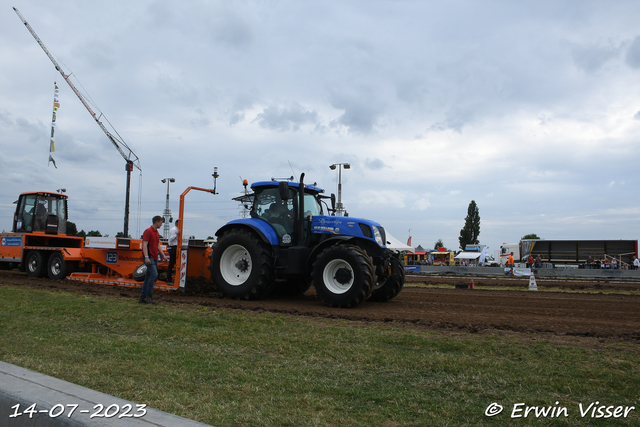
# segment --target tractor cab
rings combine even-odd
[[[252,186],[253,194],[253,203],[251,211],[251,217],[264,220],[274,229],[282,246],[290,246],[296,243],[296,238],[299,233],[301,221],[306,221],[310,217],[324,214],[318,195],[323,191],[315,186],[305,185],[303,202],[304,216],[300,215],[299,183],[282,181],[255,182]],[[308,226],[301,229],[308,232]]]
[[[67,212],[67,196],[59,193],[43,192],[31,192],[21,194],[15,204],[17,205],[13,221],[13,232],[18,233],[30,233],[39,232],[52,235],[62,234],[66,234]]]

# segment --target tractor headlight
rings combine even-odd
[[[378,245],[382,247],[384,246],[384,242],[382,236],[382,234],[378,228],[379,227],[373,226],[372,227],[373,231],[375,240]]]

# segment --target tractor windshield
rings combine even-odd
[[[314,194],[305,193],[304,201],[305,217],[322,215],[322,208],[320,203],[317,198]]]
[[[290,189],[290,200],[282,200],[280,196],[278,188],[267,188],[257,194],[253,205],[254,215],[262,219],[270,224],[276,232],[282,244],[292,244],[292,235],[294,228],[294,220],[292,194]]]

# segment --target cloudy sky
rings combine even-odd
[[[242,192],[241,177],[251,182],[306,173],[306,182],[316,182],[329,193],[337,191],[338,173],[328,168],[334,162],[350,162],[351,169],[343,172],[343,201],[350,215],[376,220],[400,240],[431,248],[438,239],[455,250],[470,200],[476,200],[481,218],[480,242],[496,250],[502,242],[514,242],[530,232],[549,239],[636,239],[640,237],[639,165],[640,155],[640,2],[634,1],[346,1],[128,1],[12,0],[0,8],[0,229],[10,230],[14,202],[21,191],[68,189],[71,219],[81,229],[113,235],[122,230],[126,182],[125,163],[13,11],[15,5],[82,92],[93,101],[93,109],[101,111],[140,159],[142,178],[133,173],[130,233],[141,233],[165,207],[166,187],[160,179],[172,176],[171,209],[177,217],[179,194],[189,186],[212,187],[213,167],[219,167],[218,196],[192,191],[186,198],[185,233],[205,238],[239,214],[238,204],[230,199]],[[54,155],[58,169],[48,164],[54,80],[60,88]]]

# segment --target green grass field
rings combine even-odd
[[[279,315],[195,307],[138,305],[134,299],[107,299],[48,290],[0,286],[0,360],[184,417],[217,426],[422,426],[533,425],[584,426],[636,425],[640,424],[640,353],[636,344],[611,345],[600,350],[552,344],[538,339],[525,343],[498,336],[459,338],[415,330],[337,320],[298,318]],[[598,411],[581,416],[580,403],[584,410],[593,402],[606,406],[637,407],[625,417],[596,418]],[[489,418],[484,411],[495,402],[504,408],[500,414]],[[538,417],[533,409],[525,418],[525,407],[538,407]],[[546,417],[540,413],[541,408],[552,407]]]

